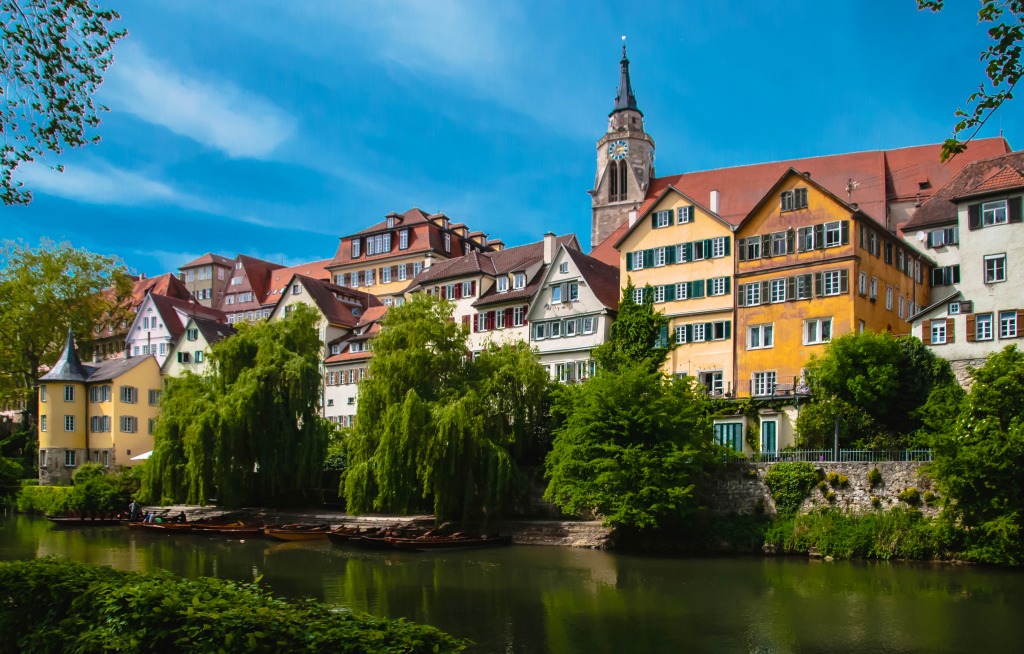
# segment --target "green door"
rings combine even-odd
[[[773,453],[777,452],[777,421],[761,421],[761,449],[763,453]]]

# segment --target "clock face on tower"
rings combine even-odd
[[[621,160],[628,154],[628,143],[622,139],[609,144],[609,155],[612,160]]]

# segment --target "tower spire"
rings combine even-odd
[[[622,57],[620,64],[620,80],[614,107],[609,116],[620,111],[629,110],[637,111],[642,117],[643,113],[638,109],[635,96],[631,85],[629,71],[629,61],[626,53],[625,36],[623,36]]]

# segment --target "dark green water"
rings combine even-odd
[[[548,547],[514,547],[458,553],[377,553],[336,546],[329,543],[277,543],[260,539],[236,541],[194,536],[170,536],[131,532],[120,527],[65,530],[52,528],[45,520],[0,516],[0,560],[63,554],[73,559],[131,570],[165,569],[184,576],[212,576],[250,581],[259,575],[277,594],[309,597],[386,617],[406,617],[476,641],[474,652],[557,653],[751,652],[864,653],[1024,652],[1024,573],[975,567],[898,564],[829,563],[777,558],[695,559],[657,558]]]

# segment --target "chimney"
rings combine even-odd
[[[426,252],[423,264],[423,269],[426,270],[430,268],[432,264],[433,257],[431,252]]]
[[[552,262],[554,257],[556,245],[556,238],[554,233],[549,232],[544,235],[543,263],[549,266]]]
[[[710,197],[709,208],[713,213],[718,214],[719,212],[719,190],[710,190]]]
[[[638,212],[635,210],[631,210],[628,215],[628,223],[631,229],[638,219]]]

